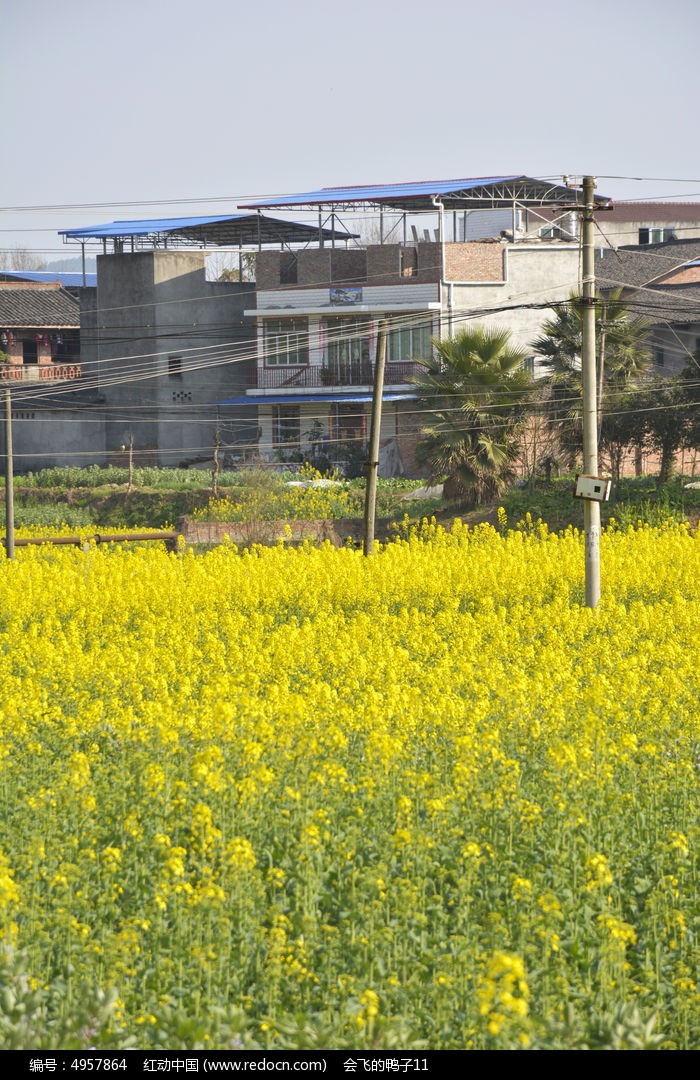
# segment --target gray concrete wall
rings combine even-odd
[[[207,282],[205,274],[205,252],[156,251],[98,257],[98,352],[101,391],[107,412],[106,450],[115,455],[133,434],[135,453],[140,460],[173,467],[211,458],[218,428],[225,449],[237,443],[240,448],[255,442],[256,426],[249,409],[219,404],[225,399],[243,394],[254,366],[253,323],[242,312],[254,306],[253,284]]]
[[[85,403],[71,406],[67,404],[52,408],[28,398],[13,405],[12,413],[13,455],[15,473],[19,475],[57,466],[82,466],[104,463],[104,413],[100,405]],[[5,445],[3,432],[2,443],[3,450]]]

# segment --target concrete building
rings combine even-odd
[[[264,251],[257,256],[255,306],[247,312],[257,322],[257,360],[254,383],[236,404],[257,406],[260,454],[267,460],[283,459],[311,451],[341,465],[348,458],[362,458],[366,442],[379,323],[389,328],[379,472],[417,471],[414,455],[421,420],[414,410],[411,380],[419,363],[430,356],[432,337],[451,335],[474,321],[512,331],[514,344],[529,348],[553,302],[566,300],[579,283],[579,245],[572,219],[581,191],[524,177],[510,177],[356,188],[326,189],[244,207],[259,210],[316,211],[319,221],[335,230],[339,222],[372,212],[379,217],[380,244],[327,244],[321,236],[313,247],[293,252]],[[479,231],[484,234],[490,214],[494,235],[471,241],[469,215],[479,213]],[[538,230],[554,221],[557,233],[544,240]]]
[[[238,248],[241,270],[246,249],[303,242],[313,231],[309,227],[252,214],[110,222],[104,225],[63,231],[66,239],[80,243],[101,242],[104,254],[97,256],[97,285],[92,301],[83,304],[83,360],[105,409],[104,460],[123,460],[124,448],[132,444],[136,461],[164,466],[188,466],[211,462],[217,444],[223,464],[241,460],[257,449],[257,417],[249,410],[225,401],[245,391],[254,370],[254,323],[245,313],[254,303],[254,283],[235,280],[209,281],[205,264],[211,250]]]
[[[338,464],[364,461],[379,327],[385,322],[388,336],[381,446],[381,472],[416,471],[414,452],[421,422],[413,406],[412,379],[421,361],[431,356],[431,338],[451,335],[475,321],[511,331],[513,343],[528,350],[552,308],[580,287],[579,219],[580,189],[516,176],[319,190],[247,206],[235,215],[122,221],[61,232],[67,242],[101,246],[95,288],[80,288],[80,363],[57,365],[60,355],[37,341],[36,365],[29,340],[26,357],[7,365],[4,378],[12,379],[22,456],[18,469],[45,464],[123,461],[131,441],[137,461],[162,465],[207,465],[218,443],[224,464],[258,456],[271,462],[312,454]],[[601,245],[632,238],[636,255],[624,256],[626,272],[612,251],[600,251],[596,269],[602,287],[626,286],[664,295],[654,270],[678,273],[685,258],[670,234],[700,228],[697,204],[628,204],[612,209],[608,199],[597,197]],[[685,304],[686,320],[656,325],[657,347],[670,357],[681,336],[685,351],[695,347],[693,311]],[[223,281],[210,281],[205,268],[210,251],[237,252],[239,270]],[[673,281],[674,296],[691,302],[696,283]],[[651,261],[642,282],[630,269],[645,251]],[[313,225],[263,213],[273,208],[287,215],[312,214]],[[64,372],[72,387],[49,385],[48,374]],[[255,259],[255,281],[237,280],[250,265],[251,252]],[[359,236],[369,214],[371,241]]]
[[[246,384],[246,366],[251,349],[252,331],[243,309],[251,303],[251,286],[237,282],[209,283],[205,276],[205,251],[149,251],[98,256],[96,307],[89,315],[93,326],[85,332],[84,356],[95,372],[95,383],[105,406],[105,453],[110,460],[133,440],[135,458],[143,463],[176,466],[212,459],[216,436],[232,452],[236,443],[248,444],[253,436],[239,410],[218,407],[217,401]]]

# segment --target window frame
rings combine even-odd
[[[279,404],[272,407],[272,444],[275,449],[298,449],[301,445],[301,410],[299,405],[293,405]],[[290,434],[283,435],[284,428],[291,422]]]
[[[418,363],[428,361],[432,355],[432,344],[433,328],[432,319],[419,322],[408,322],[404,325],[390,329],[387,338],[387,348],[386,359],[387,363]],[[404,348],[401,344],[401,339],[408,336],[409,344],[408,350],[404,356]],[[400,355],[394,355],[398,351]]]
[[[307,367],[309,363],[309,318],[288,317],[284,318],[264,319],[263,326],[264,367]]]
[[[638,243],[641,246],[663,243],[676,239],[676,232],[674,228],[670,227],[659,227],[645,226],[638,229]]]
[[[370,351],[370,338],[372,331],[371,318],[366,315],[332,315],[324,316],[322,327],[324,338],[323,361],[325,366],[329,367],[335,362],[339,367],[348,364],[371,364]]]

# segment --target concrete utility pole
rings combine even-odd
[[[582,247],[582,351],[583,407],[583,474],[594,477],[598,477],[598,449],[596,365],[595,342],[595,307],[594,222],[594,199],[595,179],[586,175],[583,180]],[[596,608],[600,598],[600,502],[586,498],[584,503],[585,569],[585,598],[587,607]]]
[[[378,326],[372,408],[367,470],[364,516],[364,535],[363,552],[366,557],[373,553],[376,512],[376,497],[383,388],[387,341],[387,323],[383,319]]]
[[[6,522],[6,537],[5,544],[7,557],[13,560],[15,553],[13,465],[12,425],[11,404],[11,394],[10,387],[6,386],[4,391],[5,403],[5,500]]]

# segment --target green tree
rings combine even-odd
[[[688,449],[700,450],[700,347],[687,364],[682,373],[682,377],[684,381],[684,402],[687,412],[687,425],[684,444]]]
[[[622,298],[622,289],[617,289],[606,295],[596,297],[596,353],[598,370],[599,447],[608,455],[613,473],[618,480],[624,450],[630,443],[633,431],[627,419],[633,400],[631,396],[650,361],[648,342],[649,326],[646,320],[631,313],[628,305]],[[541,334],[532,344],[549,376],[550,386],[550,415],[559,428],[562,447],[571,458],[581,451],[582,413],[582,379],[581,366],[582,330],[582,307],[578,295],[572,294],[568,302],[558,308],[555,315],[544,323]]]
[[[700,446],[700,356],[689,362],[679,375],[664,380],[660,385],[648,388],[635,402],[635,417],[637,424],[637,442],[642,448],[660,454],[658,483],[660,487],[671,479],[677,452],[684,448],[697,450]]]
[[[417,405],[424,413],[422,427],[423,437],[417,448],[418,459],[429,466],[432,481],[445,478],[444,500],[469,508],[490,502],[502,493],[515,476],[514,465],[519,453],[519,434],[525,419],[526,402],[531,388],[531,378],[523,367],[529,353],[512,345],[508,331],[475,327],[465,329],[448,339],[432,341],[438,356],[424,363],[424,371],[413,379],[417,392]]]

